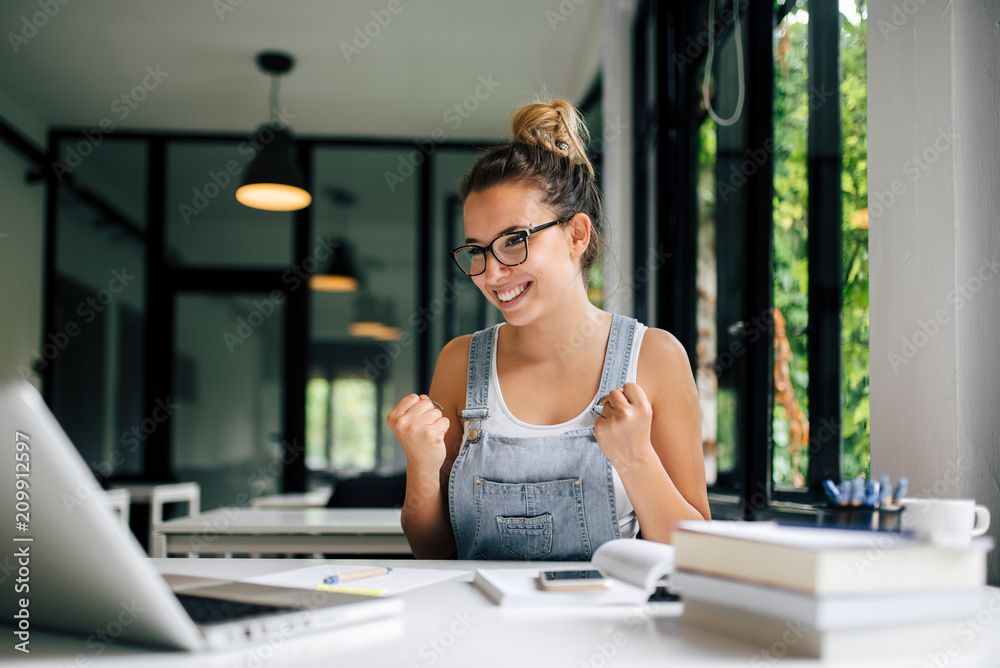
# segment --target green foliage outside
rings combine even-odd
[[[322,378],[314,378],[307,383],[306,402],[306,445],[307,463],[310,468],[320,469],[329,467],[336,470],[371,470],[375,467],[376,401],[376,388],[374,382],[361,378],[337,378],[331,382]],[[328,442],[333,444],[328,453],[327,448]]]
[[[866,21],[862,20],[858,26],[844,20],[841,51],[842,66],[845,76],[841,88],[842,139],[843,153],[842,185],[844,270],[842,326],[845,408],[843,418],[844,478],[870,473],[869,345],[869,266],[867,193],[867,132]]]
[[[774,201],[773,205],[774,305],[785,316],[786,333],[791,353],[788,368],[795,398],[808,420],[808,338],[805,332],[808,322],[808,190],[807,147],[809,112],[809,91],[806,11],[798,9],[776,29],[774,129]],[[772,463],[774,484],[790,486],[803,478],[808,466],[807,447],[797,463],[793,463],[790,440],[790,417],[781,404],[775,401],[772,423],[774,449]]]
[[[331,465],[336,470],[370,470],[374,468],[376,456],[375,450],[377,409],[375,382],[362,378],[339,378],[333,381],[332,391],[333,423]]]
[[[843,477],[868,474],[870,464],[869,391],[868,242],[867,219],[866,124],[866,21],[854,25],[844,16],[841,33],[841,62],[842,196],[843,309],[842,314],[843,378]],[[807,13],[800,9],[776,30],[775,99],[774,302],[786,318],[788,340],[792,355],[789,370],[796,399],[808,417],[807,336],[803,333],[808,323],[808,267],[806,246],[808,226],[807,153],[808,122]],[[793,473],[788,445],[788,417],[781,406],[774,406],[774,479],[776,484],[793,484]],[[797,470],[804,476],[808,462],[804,453]]]

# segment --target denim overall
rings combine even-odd
[[[489,381],[495,327],[475,333],[470,344],[466,409],[462,411],[461,420],[471,423],[467,439],[452,467],[449,484],[449,508],[459,559],[522,560],[589,560],[597,546],[621,536],[615,502],[612,466],[598,446],[591,426],[545,437],[511,437],[489,433]],[[599,389],[590,413],[599,417],[603,406],[595,401],[625,383],[637,321],[624,316],[614,315]]]

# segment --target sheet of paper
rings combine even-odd
[[[354,572],[368,570],[374,566],[356,565],[341,565],[331,564],[308,567],[244,579],[243,582],[263,585],[313,590],[317,589],[374,596],[391,596],[422,587],[468,575],[470,571],[408,568],[393,568],[388,574],[351,580],[335,585],[324,585],[323,580],[332,575],[344,575]]]

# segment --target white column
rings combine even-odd
[[[868,152],[870,265],[872,474],[909,475],[912,496],[974,497],[1000,519],[1000,295],[1000,203],[997,196],[1000,173],[1000,47],[995,27],[1000,21],[1000,6],[991,0],[968,0],[957,4],[942,0],[870,1],[868,29]],[[1000,553],[993,552],[990,562],[990,582],[1000,583]],[[989,533],[999,536],[996,520]]]
[[[602,72],[602,101],[604,121],[604,128],[590,128],[593,135],[601,138],[603,145],[603,190],[606,222],[605,235],[610,257],[605,257],[605,310],[630,315],[634,312],[631,289],[627,289],[632,261],[632,82],[631,72],[632,44],[631,34],[635,11],[635,0],[605,0],[604,49]]]

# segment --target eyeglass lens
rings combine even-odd
[[[527,255],[527,246],[524,232],[516,232],[509,234],[503,235],[492,242],[490,248],[498,261],[507,266],[512,266],[525,262]],[[486,249],[471,247],[466,247],[454,255],[460,267],[466,274],[476,275],[485,271],[486,255]]]

